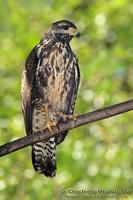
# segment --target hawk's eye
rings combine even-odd
[[[62,27],[64,30],[68,30],[68,26],[66,25],[62,25]]]

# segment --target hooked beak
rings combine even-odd
[[[80,37],[80,33],[78,32],[76,32],[74,36],[78,38]]]

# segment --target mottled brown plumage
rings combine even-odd
[[[79,82],[79,74],[78,61],[69,44],[70,40],[75,36],[79,36],[76,26],[71,22],[64,20],[57,22],[53,23],[51,27],[45,35],[42,38],[39,44],[33,48],[27,59],[23,75],[22,90],[22,105],[25,123],[26,130],[27,134],[31,134],[36,132],[43,131],[46,126],[48,122],[56,124],[63,120],[63,115],[70,115],[73,113]],[[33,165],[36,171],[43,173],[47,176],[55,176],[56,172],[56,166],[55,153],[56,145],[62,142],[66,136],[67,132],[65,132],[56,137],[51,138],[46,142],[40,142],[36,144],[32,145],[32,159]]]

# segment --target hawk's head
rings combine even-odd
[[[60,21],[54,22],[51,27],[51,30],[53,34],[59,38],[59,36],[61,40],[62,39],[66,40],[66,42],[68,42],[74,37],[79,37],[80,35],[80,34],[77,29],[77,27],[71,22],[66,20],[62,20]]]

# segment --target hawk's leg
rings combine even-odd
[[[71,114],[70,116],[69,114],[69,119],[73,119],[75,121],[77,119],[77,115],[75,114]]]
[[[69,115],[62,113],[64,112],[57,112],[57,116],[58,114],[63,120],[64,121],[68,120],[69,119],[73,119],[75,121],[77,117],[77,115],[73,114],[67,114]]]
[[[57,112],[57,115],[63,119],[63,121],[66,121],[68,119],[68,115],[67,115],[62,112]]]
[[[58,124],[56,122],[49,119],[49,114],[48,107],[49,106],[45,105],[45,110],[46,122],[46,126],[45,124],[44,129],[49,129],[50,132],[52,132],[52,128],[50,127],[55,126]]]

